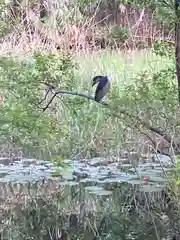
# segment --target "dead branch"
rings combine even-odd
[[[96,102],[93,96],[88,95],[83,93],[69,91],[67,90],[57,90],[53,92],[53,95],[49,101],[43,109],[43,113],[47,109],[54,99],[58,94],[64,94],[77,96],[85,98],[89,100],[95,101],[95,102],[104,106],[112,111],[109,115],[117,117],[119,119],[121,119],[121,115],[119,115],[119,114],[123,114],[125,116],[129,117],[131,120],[135,125],[141,132],[140,127],[141,126],[159,135],[160,136],[170,144],[171,144],[173,148],[177,151],[178,151],[178,147],[176,143],[173,141],[171,136],[157,127],[153,126],[152,125],[131,113],[128,112],[124,109],[117,110],[120,112],[117,114],[113,112],[113,110],[111,106],[103,101],[101,102]],[[47,83],[43,83],[49,87],[51,87],[51,92],[54,87],[51,86]]]

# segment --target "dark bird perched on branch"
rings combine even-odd
[[[96,76],[91,80],[93,81],[92,86],[93,86],[98,83],[95,93],[95,101],[100,102],[104,96],[108,93],[110,86],[110,81],[107,76],[103,76],[100,75]]]

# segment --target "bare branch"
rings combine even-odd
[[[52,91],[52,87],[50,86],[48,86],[48,90],[47,88],[44,98],[37,104],[41,104],[44,100],[45,101],[50,91],[51,92]]]
[[[47,104],[43,109],[43,112],[46,111],[49,106],[53,100],[56,96],[57,94],[55,92],[54,94],[50,100]]]
[[[162,4],[163,2],[165,6],[171,9],[174,9],[174,6],[172,6],[165,0],[161,0]]]
[[[58,90],[54,92],[57,94],[55,95],[60,94],[65,94],[77,96],[85,98],[96,102],[93,96],[88,95],[83,93],[74,92],[65,90]],[[98,102],[99,103],[102,105],[108,105],[104,102],[100,102],[102,103]]]
[[[169,144],[172,143],[173,147],[177,148],[176,144],[172,141],[172,139],[170,135],[163,131],[159,128],[152,126],[147,122],[139,118],[139,117],[127,112],[126,110],[122,109],[118,109],[119,113],[129,117],[135,124],[137,127],[137,122],[138,120],[139,124],[157,134],[164,138]],[[45,111],[51,103],[55,97],[59,94],[65,94],[77,96],[85,98],[96,102],[95,100],[93,96],[87,95],[83,93],[74,92],[66,90],[58,90],[54,92],[54,94],[48,103],[43,109],[43,111]],[[113,110],[110,106],[110,105],[102,101],[103,102],[97,102],[98,103],[108,108],[113,111]],[[116,117],[121,120],[121,116],[120,115],[113,112],[112,112],[108,115],[111,115]]]

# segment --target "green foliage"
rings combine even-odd
[[[110,37],[111,38],[114,40],[121,42],[124,42],[129,37],[129,33],[127,29],[125,28],[123,28],[119,26],[116,25],[114,26],[110,29],[110,32],[108,38]]]
[[[131,83],[126,83],[120,91],[117,89],[111,91],[111,101],[113,108],[116,113],[120,113],[122,109],[129,113],[133,114],[134,118],[127,121],[127,118],[124,118],[126,123],[129,123],[129,126],[137,128],[137,119],[140,118],[147,122],[149,124],[170,133],[175,131],[175,138],[179,139],[179,131],[178,124],[180,113],[179,109],[177,107],[178,99],[177,84],[175,70],[174,57],[170,49],[164,50],[164,55],[169,57],[170,61],[169,65],[155,72],[154,69],[144,70],[136,75]],[[156,49],[157,53],[158,51],[160,50]],[[138,122],[138,127],[140,124]]]
[[[155,8],[154,6],[155,12],[154,10],[155,15],[155,19],[157,23],[163,23],[164,28],[174,28],[175,17],[174,14],[174,5],[172,5],[172,2],[168,1],[164,1],[169,5],[167,5],[163,2],[160,1],[156,2],[155,0],[154,4]]]
[[[5,3],[5,1],[1,0],[0,1],[0,37],[2,37],[6,35],[12,28],[7,20],[6,14],[7,12],[7,7]]]
[[[154,52],[155,54],[160,56],[163,57],[167,57],[171,59],[173,59],[175,56],[174,52],[174,48],[173,44],[169,42],[165,42],[164,40],[164,42],[159,40],[160,41],[156,41],[154,45]]]
[[[144,70],[139,73],[134,79],[134,81],[130,84],[125,85],[123,90],[121,99],[125,107],[129,106],[129,110],[133,110],[132,106],[134,106],[134,109],[141,111],[142,109],[149,108],[158,108],[159,112],[163,105],[168,111],[173,110],[177,103],[177,89],[176,76],[174,60],[174,50],[170,43],[157,41],[154,46],[154,53],[158,56],[169,58],[171,63],[168,67],[163,68],[159,71],[155,72],[151,70]]]
[[[0,106],[1,115],[0,120],[1,123],[0,130],[1,137],[6,140],[13,138],[16,144],[23,146],[25,152],[33,149],[34,155],[38,154],[47,153],[47,141],[50,148],[51,149],[56,142],[59,136],[66,137],[68,133],[66,124],[55,116],[55,115],[50,113],[42,113],[42,109],[38,103],[43,99],[45,88],[44,90],[43,82],[47,82],[58,87],[69,89],[75,84],[74,82],[73,69],[75,66],[71,58],[71,56],[63,53],[59,54],[44,54],[36,53],[34,56],[34,63],[28,63],[19,61],[10,57],[1,57],[0,62],[0,73],[1,77],[0,82],[0,91],[4,99],[4,104]]]
[[[179,160],[176,164],[174,169],[172,169],[169,175],[170,176],[172,181],[174,181],[175,185],[178,185],[176,186],[180,185],[180,163]],[[177,155],[177,159],[180,159],[179,155],[178,157]]]
[[[175,21],[174,14],[174,2],[172,5],[172,1],[168,0],[167,1],[147,0],[132,0],[134,1],[126,0],[115,0],[111,1],[103,0],[99,6],[100,10],[102,5],[103,10],[105,8],[107,8],[108,9],[112,7],[117,7],[117,4],[123,4],[127,6],[129,6],[129,5],[136,9],[140,9],[144,8],[148,9],[153,12],[157,23],[163,23],[164,27],[168,27],[169,28],[174,26],[174,19]],[[98,5],[98,1],[90,0],[85,0],[83,1],[78,1],[78,6],[81,6],[79,7],[84,8],[90,6],[94,6],[94,10]]]
[[[153,74],[152,72],[148,71],[144,71],[137,76],[132,84],[125,86],[125,88],[121,99],[123,103],[124,101],[124,106],[128,107],[130,111],[134,110],[141,111],[142,109],[149,108],[160,108],[159,110],[161,109],[162,105],[165,105],[165,107],[171,106],[171,107],[176,105],[177,101],[177,90],[175,78],[175,70],[173,66],[172,68],[164,69],[158,72]]]
[[[36,73],[37,71],[37,75],[36,77],[39,82],[43,81],[49,83],[58,88],[59,87],[64,88],[68,90],[71,90],[75,85],[75,80],[73,74],[73,72],[76,66],[75,65],[70,54],[65,52],[60,53],[62,57],[59,57],[59,54],[44,54],[37,52],[39,53],[35,53],[35,63],[36,61],[35,69]]]

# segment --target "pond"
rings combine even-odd
[[[78,160],[63,160],[66,165],[57,172],[57,168],[54,164],[44,160],[28,159],[24,159],[17,161],[13,161],[6,159],[0,159],[0,220],[1,222],[0,227],[1,239],[36,239],[41,240],[57,239],[61,240],[80,239],[92,240],[99,239],[109,239],[113,240],[128,239],[161,239],[167,237],[171,234],[170,218],[168,214],[168,207],[166,203],[166,174],[172,167],[170,159],[164,156],[158,155],[153,156],[153,161],[147,161],[141,160],[138,166],[134,168],[127,158],[117,160],[117,159],[112,160],[101,158]]]

